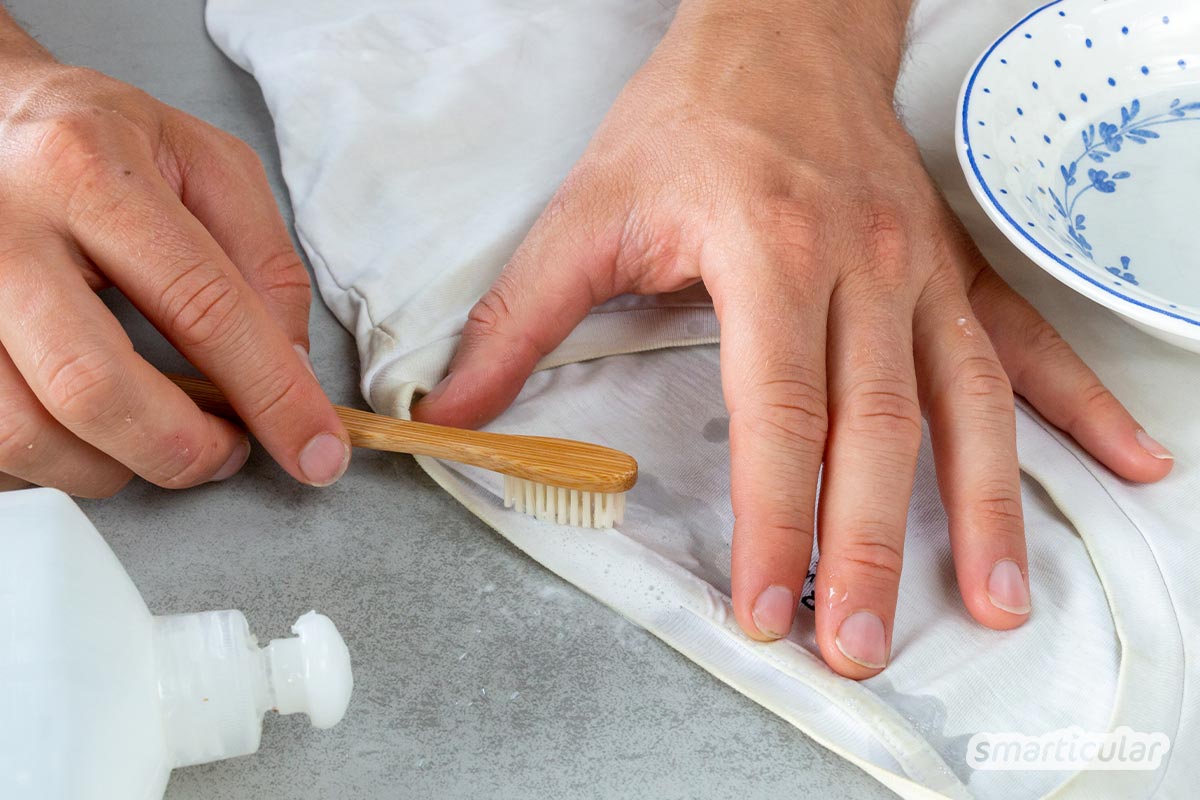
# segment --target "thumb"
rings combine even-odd
[[[615,285],[616,236],[598,235],[575,215],[562,212],[563,203],[557,201],[543,214],[490,289],[470,311],[447,376],[413,407],[413,417],[424,422],[476,428],[497,416],[512,403],[541,358],[553,351],[594,307],[624,290]]]

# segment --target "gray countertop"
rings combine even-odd
[[[241,608],[260,639],[283,636],[296,617],[313,607],[335,620],[352,651],[356,687],[346,719],[331,731],[316,731],[303,716],[268,716],[259,755],[176,771],[166,796],[174,800],[190,798],[610,797],[890,797],[882,787],[649,635],[528,559],[446,495],[408,457],[359,452],[344,479],[331,489],[299,487],[259,450],[242,473],[224,484],[171,493],[137,481],[116,498],[82,504],[127,568],[154,614]],[[254,80],[223,58],[204,33],[201,2],[148,0],[6,0],[13,13],[63,60],[100,69],[243,138],[261,154],[286,218],[291,212],[280,175],[272,124]],[[313,361],[333,401],[362,407],[353,341],[318,301],[312,314]],[[166,369],[184,363],[120,297],[107,299],[147,358]]]

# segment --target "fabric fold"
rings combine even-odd
[[[972,3],[926,0],[915,8],[897,102],[931,172],[994,266],[1054,324],[1149,429],[1161,433],[1180,461],[1160,485],[1134,487],[1117,479],[1022,405],[1017,413],[1034,612],[1025,627],[1005,633],[984,630],[968,616],[958,595],[928,441],[923,444],[910,512],[891,665],[880,676],[857,684],[824,667],[813,640],[812,613],[802,606],[790,638],[764,646],[742,636],[729,611],[730,531],[728,422],[720,389],[716,318],[702,293],[614,300],[597,309],[540,367],[493,430],[587,439],[634,452],[641,464],[641,482],[630,494],[627,524],[615,531],[580,530],[540,523],[502,508],[498,475],[418,458],[433,478],[496,531],[543,565],[656,635],[721,680],[776,713],[906,798],[1182,796],[1200,780],[1200,764],[1187,756],[1200,742],[1195,648],[1200,630],[1200,539],[1194,503],[1200,489],[1200,418],[1191,408],[1200,391],[1200,360],[1148,338],[1059,285],[1023,258],[983,216],[965,187],[953,149],[954,106],[962,76],[980,50],[1036,4],[1026,0]],[[545,0],[345,0],[207,0],[207,25],[217,45],[258,79],[275,123],[299,235],[326,303],[358,341],[364,395],[378,412],[400,416],[445,373],[468,310],[495,278],[583,149],[613,99],[658,42],[674,14],[674,4],[619,0],[566,4]],[[967,759],[970,739],[981,732],[1110,731],[1122,726],[1170,735],[1174,749],[1158,769],[1138,773],[973,770]]]

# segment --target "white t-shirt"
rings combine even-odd
[[[602,442],[635,453],[642,467],[625,526],[605,532],[551,526],[501,508],[498,475],[422,458],[434,479],[534,559],[651,631],[705,668],[908,797],[1183,796],[1200,783],[1197,636],[1200,626],[1200,528],[1195,519],[1200,463],[1200,360],[1146,337],[1058,284],[1020,256],[986,220],[966,189],[953,151],[954,106],[961,80],[979,51],[1037,4],[1029,0],[925,0],[914,13],[898,99],[933,173],[995,267],[1048,317],[1143,423],[1177,453],[1177,468],[1160,484],[1134,487],[1116,478],[1029,410],[1017,410],[1034,613],[1021,629],[1003,633],[983,629],[966,614],[954,584],[946,528],[926,441],[913,494],[891,663],[881,675],[858,684],[833,674],[816,655],[811,612],[803,608],[789,640],[763,645],[748,640],[733,621],[729,603],[730,510],[726,413],[719,384],[716,319],[702,292],[613,300],[595,311],[540,367],[516,402],[491,428]],[[299,236],[314,266],[323,298],[359,343],[364,394],[377,411],[405,417],[414,392],[428,390],[443,376],[468,309],[488,287],[585,146],[616,94],[651,51],[673,17],[674,3],[633,0],[406,0],[208,0],[208,26],[219,47],[258,78],[273,115]],[[1070,726],[1097,733],[1123,727],[1166,734],[1174,745],[1158,770],[1135,772],[976,771],[968,763],[968,743],[976,733],[1002,731],[1038,735]]]

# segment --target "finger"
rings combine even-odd
[[[126,334],[68,260],[61,241],[46,239],[0,264],[5,290],[0,296],[0,338],[19,373],[43,407],[63,428],[155,484],[174,489],[230,476],[245,462],[249,447],[244,435],[227,421],[202,413],[180,390],[135,353]],[[42,447],[63,447],[62,456],[75,454],[102,468],[106,462],[83,453],[50,427],[43,441],[32,440],[34,454]]]
[[[970,613],[982,624],[1001,630],[1019,626],[1029,616],[1030,604],[1015,432],[1015,412],[1011,387],[987,337],[955,280],[947,279],[931,285],[920,298],[915,319],[915,347],[921,396],[927,410],[940,491],[949,521],[950,539],[960,592]]]
[[[307,359],[309,344],[308,322],[312,295],[309,275],[293,245],[274,198],[261,161],[252,149],[239,140],[215,129],[207,129],[212,136],[200,139],[193,133],[177,132],[173,141],[185,164],[180,183],[181,200],[210,233],[242,275],[246,282],[261,298],[268,311],[288,336],[303,360]]]
[[[1121,477],[1132,481],[1151,482],[1166,477],[1173,465],[1173,458],[1168,450],[1148,435],[1132,416],[1030,303],[1016,293],[989,267],[985,267],[972,284],[969,296],[972,307],[991,340],[1016,392],[1025,398],[1052,424],[1068,433],[1085,449]]]
[[[899,291],[887,290],[873,270],[841,285],[833,294],[830,315],[830,432],[822,480],[819,533],[820,560],[815,584],[817,641],[827,663],[840,674],[857,679],[869,677],[887,665],[898,591],[908,510],[922,433],[912,354],[912,310]]]
[[[81,440],[64,427],[47,412],[29,387],[4,348],[0,346],[0,473],[12,481],[56,488],[73,495],[85,497],[108,497],[119,491],[132,477],[131,471],[117,461]]]
[[[731,494],[735,519],[732,548],[732,590],[735,615],[747,635],[762,641],[788,636],[812,554],[815,490],[826,439],[825,330],[828,286],[820,280],[804,281],[794,276],[799,272],[785,267],[747,267],[705,277],[720,321],[722,386],[730,416]],[[778,257],[774,253],[757,258],[758,265],[789,263],[795,256]],[[727,261],[746,259],[742,252],[727,253]]]
[[[32,487],[32,484],[19,478],[2,473],[0,473],[0,492],[15,491]]]
[[[607,236],[593,235],[584,213],[569,201],[557,199],[540,218],[495,283],[470,311],[447,376],[413,407],[414,418],[434,423],[477,428],[499,414],[511,404],[540,360],[555,349],[595,306],[626,289],[614,285],[611,277],[616,243]]]
[[[182,204],[151,163],[134,152],[121,153],[129,169],[98,168],[89,173],[92,196],[106,198],[73,209],[69,222],[70,230],[85,251],[163,334],[221,389],[238,414],[278,463],[299,480],[317,486],[329,485],[344,473],[350,458],[349,437],[314,376],[297,356],[290,337],[278,324],[202,224]]]

